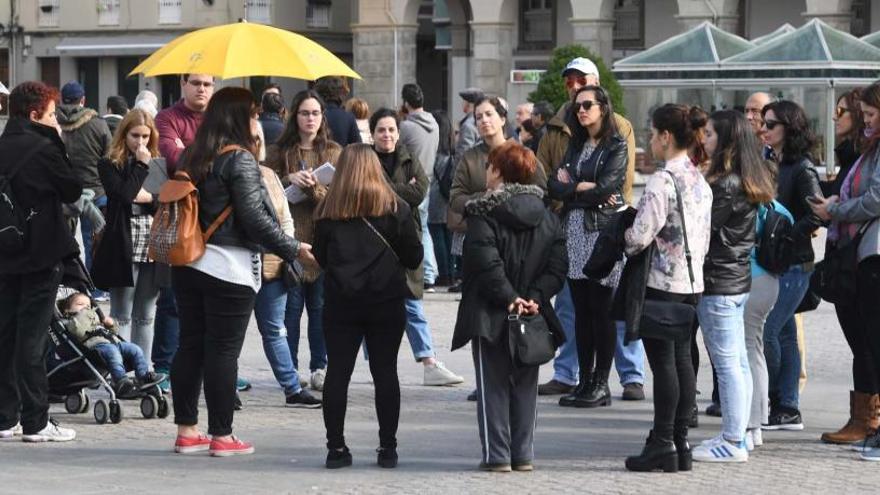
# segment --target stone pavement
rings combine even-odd
[[[713,490],[732,490],[737,493],[879,493],[880,465],[859,461],[854,453],[818,442],[820,432],[843,425],[847,410],[851,357],[829,304],[806,316],[809,380],[802,399],[806,428],[803,432],[765,432],[765,443],[745,465],[696,465],[693,472],[669,475],[628,473],[623,466],[624,456],[639,452],[651,422],[650,384],[647,401],[635,403],[619,401],[620,386],[612,385],[615,400],[611,407],[594,410],[574,410],[557,407],[555,398],[540,398],[536,448],[536,470],[531,473],[487,474],[476,470],[480,455],[474,403],[464,401],[475,381],[469,351],[448,352],[457,305],[453,294],[428,294],[426,309],[440,357],[451,369],[466,377],[465,385],[447,388],[422,387],[422,367],[414,362],[405,338],[398,361],[402,386],[402,406],[399,439],[400,467],[387,471],[374,466],[377,431],[367,364],[359,361],[351,386],[346,439],[354,454],[353,468],[332,471],[324,469],[324,431],[320,411],[283,408],[283,396],[266,364],[256,326],[251,324],[241,362],[241,374],[252,380],[255,388],[242,394],[246,409],[236,414],[236,433],[256,444],[255,455],[214,460],[206,455],[182,456],[171,453],[175,428],[170,420],[145,420],[140,416],[137,402],[124,402],[125,419],[119,425],[96,425],[91,414],[69,415],[57,404],[51,410],[62,424],[78,429],[76,442],[47,446],[0,441],[0,493],[92,494],[97,493],[383,493],[707,493]],[[718,434],[719,420],[700,415],[701,427],[691,432],[695,442]],[[711,375],[704,352],[698,387],[704,392],[697,399],[704,410],[711,387]],[[553,374],[549,365],[540,370],[542,382]],[[300,362],[307,362],[307,346],[303,340]]]

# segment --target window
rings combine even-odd
[[[613,30],[613,48],[644,48],[644,0],[616,0],[614,13],[615,15],[615,22]]]
[[[248,0],[246,3],[246,19],[250,22],[265,24],[271,24],[271,0]]]
[[[56,27],[59,25],[60,13],[60,0],[39,0],[38,7],[39,8],[38,15],[38,25],[41,27]]]
[[[40,80],[54,87],[60,87],[60,57],[40,57],[39,59],[40,73]]]
[[[180,24],[182,16],[182,0],[158,0],[159,12],[159,24]]]
[[[522,50],[545,50],[552,49],[555,45],[556,32],[555,19],[555,0],[520,0],[520,14],[519,45]]]
[[[870,18],[871,20],[871,2],[867,0],[853,0],[851,7],[851,25],[850,30],[851,34],[857,37],[861,37],[871,33]]]
[[[98,0],[97,4],[98,14],[98,23],[102,26],[118,26],[119,24],[120,0]]]
[[[330,19],[331,15],[330,11],[331,7],[331,2],[326,0],[309,0],[307,4],[306,13],[306,26],[309,28],[315,28],[326,29],[330,27]]]

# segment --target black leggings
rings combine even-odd
[[[583,375],[594,369],[594,360],[596,372],[606,374],[610,371],[613,361],[616,343],[616,328],[610,314],[614,289],[600,285],[595,280],[582,279],[568,279],[571,291],[575,312],[575,333],[579,366]]]
[[[683,338],[675,341],[646,338],[642,338],[647,358],[653,374],[654,410],[654,433],[658,438],[671,440],[675,436],[686,437],[688,424],[695,399],[695,377],[691,354],[691,343],[692,339],[691,328],[682,329]],[[694,296],[674,294],[648,289],[647,298],[697,304]]]
[[[342,304],[327,297],[324,307],[323,324],[328,360],[323,399],[323,416],[327,434],[327,448],[334,449],[345,447],[344,430],[348,389],[361,343],[365,338],[369,356],[369,366],[375,388],[375,404],[379,426],[380,447],[395,448],[400,408],[400,390],[397,372],[397,357],[406,323],[406,313],[403,298],[372,305]]]
[[[874,386],[873,393],[877,393],[880,385],[880,331],[876,328],[872,328],[880,318],[880,256],[872,256],[859,263],[857,274],[857,296],[858,314],[866,339],[866,346],[869,350],[868,359],[865,367],[862,372],[866,374],[865,382]],[[873,376],[873,383],[869,377]]]
[[[853,354],[852,369],[854,391],[870,394],[878,393],[877,373],[869,343],[869,328],[859,314],[859,306],[853,302],[848,301],[841,304],[835,304],[835,308],[839,322],[846,340]],[[876,286],[873,290],[877,290]]]

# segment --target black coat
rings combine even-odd
[[[749,292],[751,285],[751,271],[750,254],[755,245],[756,229],[757,207],[748,202],[740,177],[735,174],[728,174],[710,183],[713,195],[710,246],[703,265],[704,295],[735,295]]]
[[[779,166],[777,193],[777,200],[790,211],[794,218],[793,237],[793,264],[812,262],[814,258],[814,252],[812,246],[812,233],[824,224],[822,220],[813,213],[807,198],[813,196],[821,196],[818,175],[812,163],[808,158],[803,157],[791,161],[785,160]]]
[[[382,239],[360,217],[347,220],[320,219],[316,222],[313,254],[325,272],[324,291],[326,302],[332,303],[361,305],[411,297],[407,282],[406,269],[412,270],[420,266],[424,252],[410,208],[403,199],[397,199],[397,212],[376,218],[366,218],[390,245],[397,257],[389,251]]]
[[[463,288],[453,337],[452,350],[460,348],[475,338],[485,338],[496,344],[506,335],[508,307],[517,297],[533,300],[539,304],[541,313],[559,343],[564,341],[563,330],[550,301],[562,288],[567,273],[568,263],[565,241],[560,221],[544,204],[542,189],[531,185],[507,184],[500,190],[491,192],[467,203],[468,228],[463,251]]]
[[[199,200],[199,219],[202,230],[206,230],[228,205],[232,205],[232,212],[209,240],[209,244],[243,247],[259,252],[265,250],[277,255],[286,261],[293,261],[297,256],[300,242],[286,235],[282,231],[262,180],[261,172],[253,155],[246,151],[233,151],[217,157],[206,177],[198,183]]]
[[[601,230],[607,223],[616,210],[606,205],[609,197],[614,197],[617,204],[624,204],[622,193],[626,175],[627,157],[627,145],[625,140],[616,134],[601,141],[583,166],[577,171],[578,161],[584,147],[577,147],[571,140],[560,168],[568,171],[571,181],[567,183],[560,182],[557,178],[556,169],[549,175],[547,187],[551,198],[563,202],[563,213],[573,209],[585,209],[584,222],[587,229],[592,231]],[[576,192],[577,183],[584,181],[596,183],[596,188],[583,192]]]
[[[328,102],[324,114],[329,128],[331,132],[331,139],[343,147],[352,143],[361,143],[360,133],[354,115],[342,108],[337,104]]]
[[[39,149],[12,180],[12,192],[21,206],[33,212],[27,224],[25,249],[19,253],[0,256],[0,274],[15,274],[36,272],[51,268],[61,260],[78,255],[78,246],[62,213],[62,204],[77,201],[82,193],[82,183],[75,173],[66,153],[65,146],[55,129],[23,118],[12,118],[8,122],[0,139],[0,173],[5,173],[17,164],[30,150]]]
[[[837,159],[837,172],[834,181],[822,181],[820,185],[824,196],[839,195],[842,184],[852,167],[860,156],[858,149],[852,140],[846,139],[834,148],[835,155]]]

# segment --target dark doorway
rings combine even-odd
[[[449,90],[448,75],[448,51],[435,49],[435,40],[433,36],[419,36],[417,40],[417,49],[416,72],[417,81],[423,91],[425,100],[424,107],[427,111],[438,109],[446,109],[448,105],[448,94]],[[402,81],[403,85],[409,81]]]
[[[175,104],[181,97],[180,76],[176,75],[160,76],[161,86],[161,107],[166,108]]]
[[[126,100],[130,108],[132,107],[139,91],[139,76],[134,76],[128,77],[128,75],[139,63],[139,58],[135,57],[119,57],[117,60],[117,65],[118,95],[123,96]]]
[[[39,57],[40,73],[40,80],[49,85],[60,89],[60,57]]]
[[[89,58],[77,58],[77,80],[84,87],[86,106],[91,108],[98,109],[102,103],[99,100],[99,67],[98,58],[91,57]]]

